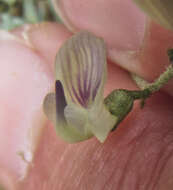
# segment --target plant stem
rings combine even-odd
[[[142,90],[146,88],[147,88],[147,87],[150,83],[146,81],[146,80],[139,76],[133,73],[130,73],[131,77],[138,87]]]
[[[173,64],[169,65],[165,72],[160,75],[158,79],[156,79],[153,83],[149,83],[142,78],[134,74],[131,74],[132,78],[141,90],[142,89],[147,89],[152,93],[153,93],[159,90],[172,78],[173,78],[173,65],[171,65]]]
[[[131,74],[132,79],[133,79],[140,89],[147,89],[152,93],[153,93],[159,90],[172,78],[173,78],[173,49],[169,49],[167,52],[170,62],[170,64],[167,68],[165,72],[162,73],[153,83],[149,83],[142,78],[138,76],[135,74]]]
[[[158,79],[154,80],[156,81],[152,83],[147,87],[151,92],[152,93],[153,93],[159,90],[172,78],[173,78],[173,68],[172,64],[171,64],[164,73],[161,74]]]

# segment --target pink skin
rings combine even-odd
[[[0,176],[0,182],[7,190],[34,190],[37,186],[37,190],[67,190],[72,189],[119,190],[171,190],[173,185],[173,147],[172,143],[173,135],[172,127],[173,119],[173,98],[165,93],[158,93],[149,99],[144,109],[140,110],[138,103],[135,106],[133,111],[129,115],[121,124],[115,132],[110,135],[104,144],[101,144],[94,138],[84,142],[70,145],[62,141],[55,133],[53,126],[46,120],[41,110],[42,102],[45,95],[51,90],[53,83],[53,61],[56,53],[61,45],[71,34],[64,26],[56,24],[45,23],[40,25],[25,27],[12,32],[20,38],[17,40],[2,37],[2,33],[0,33],[0,46],[1,68],[0,72],[1,76],[0,89],[3,89],[1,93],[0,124],[0,167],[1,171]],[[141,48],[141,41],[133,41],[128,35],[126,38],[132,46],[120,45],[123,44],[123,34],[115,40],[113,33],[105,34],[115,21],[112,14],[117,11],[110,12],[111,16],[106,27],[101,26],[94,18],[100,19],[104,25],[105,20],[96,14],[103,12],[96,9],[95,1],[85,7],[85,1],[75,1],[73,5],[64,0],[63,11],[65,10],[67,5],[72,18],[77,18],[70,22],[75,27],[88,29],[93,26],[95,21],[99,27],[95,32],[104,37],[112,49],[112,60],[118,50],[126,52],[125,61],[129,53],[129,49],[134,51]],[[172,34],[156,25],[150,25],[157,28],[164,33],[153,35],[149,41],[149,37],[145,34],[145,42],[142,49],[139,54],[144,60],[148,58],[152,63],[145,66],[141,58],[137,60],[133,59],[124,66],[127,70],[137,71],[147,78],[155,77],[155,72],[160,72],[163,68],[163,63],[158,61],[161,59],[166,60],[163,55],[155,62],[154,57],[150,59],[153,51],[157,56],[157,49],[159,45],[161,53],[167,47],[172,45],[168,37],[169,46],[164,40],[153,48],[153,38],[160,39],[164,36],[165,32]],[[129,77],[128,73],[109,61],[108,66],[108,78],[105,90],[105,96],[116,88],[121,88],[136,89],[136,87]],[[95,7],[92,17],[87,23],[82,14],[86,16],[92,5]],[[102,1],[101,5],[113,10],[114,2],[106,4],[107,1]],[[80,6],[80,11],[81,17],[74,16],[80,12],[73,8],[77,6],[77,2]],[[83,18],[85,27],[81,25]],[[158,62],[157,68],[153,67]],[[31,139],[31,131],[34,134]],[[100,14],[104,17],[107,14]],[[140,17],[144,21],[144,16]],[[138,14],[144,15],[138,11]],[[171,94],[171,88],[168,92]],[[138,26],[137,22],[134,26]],[[148,70],[150,73],[148,77]]]

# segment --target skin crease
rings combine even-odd
[[[117,130],[109,136],[105,143],[101,144],[94,138],[84,142],[70,145],[64,142],[56,136],[53,126],[47,121],[38,125],[44,127],[40,134],[40,140],[36,147],[32,164],[29,164],[28,174],[21,181],[13,180],[10,174],[6,172],[4,177],[0,175],[0,181],[5,180],[4,183],[9,190],[19,189],[33,190],[36,186],[38,190],[55,190],[82,189],[111,190],[117,189],[124,190],[134,189],[141,190],[171,190],[173,185],[173,157],[172,155],[173,147],[172,143],[173,135],[172,125],[173,121],[172,117],[173,111],[173,98],[164,93],[159,92],[148,100],[144,109],[140,111],[138,103],[134,109],[126,119],[121,124]],[[37,56],[40,60],[44,58],[50,72],[52,69],[52,62],[47,60],[52,60],[56,52],[65,39],[69,37],[70,33],[62,26],[54,24],[47,24],[40,26],[32,26],[27,34],[32,47],[27,47],[34,52],[31,57]],[[108,80],[105,89],[105,96],[113,89],[120,88],[136,89],[127,72],[121,69],[116,65],[109,62],[108,67]],[[51,54],[45,57],[45,49],[43,44],[49,44]],[[34,91],[29,97],[34,101],[37,93]],[[48,84],[44,84],[49,87],[53,77],[50,77]],[[25,106],[21,109],[24,113],[28,113]],[[16,32],[22,38],[21,31]],[[36,72],[44,74],[46,71],[38,71]],[[0,171],[6,171],[8,166]],[[13,64],[17,64],[18,60],[16,59]],[[14,128],[19,127],[15,122]],[[25,54],[27,54],[21,51],[21,56]],[[21,133],[25,133],[22,129]],[[17,173],[16,169],[13,173]],[[8,127],[6,130],[10,130]]]

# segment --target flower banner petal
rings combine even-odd
[[[84,31],[78,33],[65,42],[58,52],[56,59],[56,79],[61,81],[64,88],[65,95],[67,100],[67,103],[72,102],[81,106],[87,108],[97,99],[97,95],[102,96],[103,94],[103,90],[106,74],[106,55],[104,41],[100,38],[96,37],[88,32]],[[96,93],[99,91],[101,93]]]

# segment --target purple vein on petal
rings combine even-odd
[[[84,59],[84,67],[85,65],[84,70],[84,94],[86,102],[87,100],[90,95],[88,91],[87,90],[87,86],[90,70],[89,71],[90,57],[91,59],[90,55],[87,54],[87,50],[85,46],[87,46],[87,41],[86,41],[88,39],[85,39],[85,41],[84,40],[84,38],[81,43],[82,47],[83,47],[84,55],[85,56]]]
[[[74,61],[71,56],[72,56],[69,52],[71,51],[75,57],[76,52],[75,54],[73,42],[73,40],[71,44],[67,44],[69,45],[67,47],[69,51],[66,52],[67,65],[69,77],[70,81],[69,81],[71,85],[72,92],[77,100],[76,104],[78,102],[82,107],[84,104],[82,100],[77,91],[77,89],[75,89],[75,84],[74,86],[73,82],[76,82],[74,81],[78,79],[74,77],[76,76],[72,76],[73,63],[74,64],[75,64],[79,65],[76,59],[76,62],[72,62]]]
[[[94,59],[93,62],[98,62],[100,63],[100,67],[97,67],[96,73],[96,77],[95,86],[93,89],[92,95],[93,101],[96,95],[98,90],[101,83],[101,80],[104,80],[102,79],[104,72],[103,74],[104,70],[104,60],[100,60],[100,58],[101,56],[102,58],[101,53],[104,53],[100,50],[102,49],[97,49],[96,57],[95,55],[94,57],[95,61]],[[98,48],[100,48],[99,45]]]
[[[57,64],[61,64],[61,66],[63,77],[67,91],[68,91],[71,98],[73,102],[75,102],[71,92],[70,90],[69,83],[68,83],[66,75],[65,76],[66,71],[65,66],[66,64],[65,63],[67,62],[66,55],[65,57],[64,52],[61,51],[59,54],[59,59],[60,63]]]
[[[82,45],[82,41],[76,41],[75,44],[77,52],[76,50],[77,57],[79,58],[78,66],[79,64],[80,72],[80,77],[79,75],[80,81],[81,91],[81,95],[84,101],[84,83],[85,73],[85,69],[84,69],[87,62],[86,58],[87,60],[87,57],[85,55],[83,46]]]
[[[68,52],[72,50],[72,47],[67,47],[69,46],[65,47],[68,48],[68,51],[63,51],[60,53],[61,61],[62,65],[61,64],[63,75],[63,76],[65,83],[66,87],[71,98],[74,103],[78,103],[79,103],[82,107],[83,103],[79,96],[78,96],[73,84],[73,79],[71,71],[72,71],[72,65],[70,64],[74,64],[73,63],[70,58],[70,53]],[[69,77],[66,76],[67,73]],[[64,61],[63,63],[62,61],[63,59]],[[77,102],[76,101],[77,99]]]
[[[99,88],[102,83],[104,77],[105,67],[105,53],[104,42],[100,39],[87,32],[80,32],[67,41],[65,45],[60,49],[59,54],[59,58],[61,66],[64,83],[65,87],[73,102],[79,104],[84,107],[88,107],[94,100],[97,94]]]
[[[74,42],[73,45],[74,43],[74,48],[76,60],[77,60],[79,71],[77,78],[77,82],[79,90],[79,93],[81,97],[83,104],[84,105],[85,105],[84,98],[84,96],[82,86],[82,78],[83,74],[82,65],[83,60],[79,53],[78,52],[78,44]]]
[[[98,81],[96,85],[95,86],[95,87],[92,92],[92,96],[93,102],[95,98],[99,88],[101,81]]]
[[[85,51],[85,47],[82,40],[75,40],[77,39],[73,40],[73,46],[76,58],[77,61],[76,61],[79,73],[78,71],[77,79],[78,89],[81,98],[82,104],[85,108],[87,105],[87,100],[86,98],[87,92],[85,92],[85,83],[87,79],[88,75],[88,70],[87,66],[88,62],[87,56]]]
[[[96,42],[91,41],[94,40],[88,34],[83,38],[79,39],[75,39],[76,41],[77,46],[76,50],[82,58],[82,62],[80,64],[79,60],[77,62],[79,66],[79,73],[80,71],[80,65],[82,66],[82,80],[79,74],[79,76],[80,82],[79,80],[78,84],[83,81],[83,90],[81,93],[81,85],[78,85],[78,86],[82,100],[84,100],[85,106],[87,106],[89,102],[94,100],[102,80],[103,75],[104,63],[104,56],[106,55],[100,55],[105,53],[104,51],[103,44],[101,44],[99,40],[94,39],[95,41]]]
[[[91,96],[94,89],[94,88],[91,87],[93,86],[91,85],[95,86],[91,83],[95,82],[93,80],[93,76],[96,75],[97,70],[94,69],[96,65],[93,64],[91,64],[91,69],[90,78],[89,82],[88,89],[89,90],[92,88],[92,92],[91,90],[90,95],[91,93],[90,97]],[[93,50],[93,48],[89,43],[90,49],[91,47],[91,52],[90,52],[92,60],[91,59],[91,63],[95,63],[96,64],[98,61],[98,48],[95,50]],[[94,100],[94,98],[92,95],[91,99]],[[99,69],[98,67],[97,69]]]
[[[91,89],[90,95],[92,100],[94,101],[96,95],[99,87],[103,78],[104,60],[105,62],[104,57],[102,54],[106,53],[102,50],[104,50],[102,44],[98,43],[98,40],[95,45],[96,46],[91,46],[91,45],[89,42],[88,45],[91,50],[90,52],[92,60],[91,61],[92,64],[91,65],[92,67],[91,68],[89,84],[88,88]]]
[[[81,43],[81,47],[83,51],[83,71],[84,69],[83,74],[84,72],[83,79],[83,86],[84,86],[83,91],[83,95],[85,102],[86,107],[89,101],[90,95],[91,97],[91,90],[90,85],[91,87],[90,80],[90,79],[92,75],[93,71],[92,66],[93,66],[92,61],[92,53],[89,39],[89,35],[87,35],[85,39],[82,39],[80,45]]]
[[[83,94],[82,92],[83,96],[83,99],[85,103],[85,106],[87,106],[88,96],[89,98],[89,93],[86,89],[88,77],[88,72],[89,68],[88,67],[89,61],[86,51],[85,47],[86,43],[84,46],[83,41],[81,41],[80,46],[81,46],[80,51],[80,52],[82,56],[82,62],[79,64],[82,64],[83,70],[83,77],[82,75],[83,79],[82,77],[83,81],[82,80],[83,84]]]

